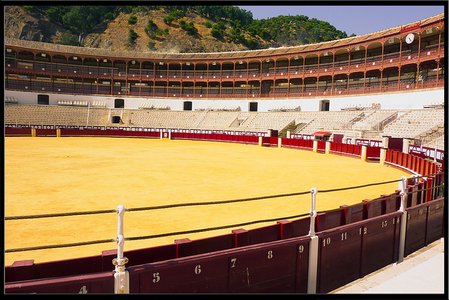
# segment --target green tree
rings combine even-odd
[[[138,37],[138,35],[133,29],[129,29],[128,38],[128,47],[133,47],[135,44]]]
[[[75,46],[79,46],[79,39],[77,35],[72,34],[68,32],[63,32],[65,33],[62,33],[58,41],[59,44],[66,45]]]
[[[155,42],[153,41],[149,41],[147,45],[147,48],[150,50],[155,50]]]
[[[128,18],[128,24],[133,25],[137,23],[137,16],[133,15],[129,15],[131,16]]]
[[[225,26],[223,22],[216,22],[212,27],[211,31],[211,35],[217,39],[223,39],[225,30]]]
[[[196,27],[195,27],[193,22],[187,23],[186,21],[182,20],[179,23],[180,27],[184,30],[190,35],[197,35],[198,33],[198,31]]]

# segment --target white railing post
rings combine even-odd
[[[317,215],[316,208],[316,199],[317,189],[312,187],[311,192],[311,199],[312,197],[310,216],[310,222],[309,237],[311,238],[309,246],[309,252],[308,275],[308,279],[307,294],[316,294],[317,279],[318,259],[318,237],[315,232],[315,220]]]
[[[123,233],[124,223],[124,216],[125,208],[122,204],[117,207],[118,220],[117,233],[117,258],[114,258],[112,262],[115,266],[114,275],[114,294],[129,294],[129,274],[125,268],[125,264],[129,261],[124,255],[124,237]]]
[[[406,191],[407,187],[407,178],[404,176],[401,177],[401,181],[399,184],[401,192],[400,191],[401,202],[400,206],[399,211],[402,212],[400,223],[399,247],[398,263],[401,263],[403,261],[405,252],[406,228],[407,222],[407,214],[406,207],[407,195]]]

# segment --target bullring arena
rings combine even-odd
[[[130,54],[7,39],[5,43],[6,66],[5,73],[5,293],[14,293],[327,293],[394,263],[401,263],[406,257],[443,237],[444,211],[444,15],[367,35],[314,45],[220,54]],[[404,37],[411,33],[418,37],[416,44],[405,44]]]

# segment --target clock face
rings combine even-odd
[[[405,39],[405,40],[407,44],[411,44],[413,42],[414,38],[414,34],[412,33],[411,33],[407,35]]]

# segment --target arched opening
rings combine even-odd
[[[144,82],[142,81],[138,83],[140,90],[140,95],[143,96],[152,96],[154,91],[153,92],[154,82],[152,81],[146,81]],[[137,83],[136,84],[137,86]]]
[[[334,67],[337,68],[345,66],[347,66],[349,62],[349,54],[348,50],[344,49],[340,49],[336,51],[334,61]]]
[[[324,76],[320,76],[318,82],[318,95],[327,95],[331,94],[332,86],[332,76],[328,75]]]
[[[141,76],[142,80],[149,79],[153,79],[154,75],[154,63],[152,62],[145,61],[142,63],[141,70]]]
[[[133,60],[128,62],[128,70],[129,78],[140,78],[140,71],[141,67],[140,66],[140,62]]]
[[[166,97],[167,95],[167,82],[163,81],[156,81],[154,87],[154,94],[155,96]]]
[[[304,61],[303,57],[299,56],[294,56],[294,57],[290,59],[290,76],[295,77],[302,75],[303,71],[303,67]]]
[[[305,59],[305,64],[304,68],[306,75],[312,73],[312,71],[317,69],[318,59],[318,55],[314,54],[309,54],[311,55],[307,55]]]
[[[168,82],[167,91],[168,98],[169,97],[179,97],[181,94],[181,83],[178,81],[170,82],[172,81]]]
[[[367,48],[367,56],[366,63],[369,65],[373,65],[382,60],[382,43],[378,42],[374,42],[376,43],[369,44]]]
[[[274,76],[274,63],[273,59],[265,59],[262,63],[262,77]]]
[[[386,91],[397,90],[398,86],[398,78],[399,72],[398,67],[389,67],[391,68],[387,68],[383,69],[382,74],[382,91]]]
[[[168,66],[168,77],[171,79],[179,79],[181,76],[181,64],[179,63],[169,63]]]
[[[119,61],[115,61],[113,65],[115,66],[113,68],[114,72],[114,77],[125,78],[126,78],[126,62],[121,60],[117,60]]]
[[[202,98],[202,97],[206,97],[207,93],[207,82],[196,82],[195,85],[195,96]]]
[[[205,79],[207,75],[207,73],[208,65],[204,63],[199,63],[195,65],[195,75],[196,79]]]
[[[304,95],[307,96],[312,96],[316,94],[317,88],[317,78],[315,77],[308,77],[304,79]]]
[[[247,87],[247,91],[248,97],[258,97],[260,94],[260,81],[248,81]]]
[[[417,76],[417,65],[415,64],[411,64],[407,65],[401,66],[400,73],[400,88],[403,89],[411,89],[415,87],[416,80]]]
[[[262,81],[261,96],[267,96],[271,95],[274,83],[273,80],[264,80]]]
[[[239,97],[245,97],[247,92],[247,85],[245,81],[237,81],[235,82],[234,93],[235,95],[239,95]]]
[[[98,76],[98,60],[93,58],[87,58],[83,60],[84,70],[86,70],[82,73],[89,75],[90,76]]]
[[[167,78],[168,74],[168,67],[167,63],[161,61],[156,63],[155,62],[154,68],[155,66],[155,75],[156,79],[160,79]]]
[[[287,74],[288,72],[288,70],[289,62],[287,58],[280,58],[276,60],[276,75],[283,76]]]
[[[132,81],[132,79],[128,81],[129,89],[129,93],[130,95],[139,96],[140,94],[141,86],[141,82],[137,81]]]
[[[112,61],[107,59],[100,59],[99,62],[99,76],[101,77],[105,77],[110,78],[112,75],[112,70],[111,72],[112,65]]]
[[[182,63],[181,67],[182,71],[182,75],[183,79],[193,79],[194,77],[194,72],[195,68],[194,64],[189,62],[184,62],[186,63]]]
[[[303,90],[303,86],[302,79],[298,78],[294,78],[290,80],[289,91],[289,95],[292,96],[299,96],[301,95]]]
[[[319,59],[320,72],[322,73],[324,72],[325,73],[329,72],[331,75],[332,71],[333,63],[334,56],[332,52],[328,51],[325,52],[320,54]]]
[[[365,91],[366,93],[373,92],[378,92],[379,90],[380,83],[381,71],[379,70],[369,70],[371,71],[367,71],[366,75],[365,86]]]
[[[349,75],[349,91],[352,93],[362,93],[364,88],[364,73],[362,72],[354,72]]]
[[[15,68],[17,64],[16,63],[16,56],[17,54],[15,50],[13,49],[7,48],[5,52],[5,64],[7,68]]]
[[[353,48],[352,47],[349,54],[350,56],[350,63],[351,69],[355,69],[362,68],[362,66],[365,62],[365,53],[366,51],[364,47],[362,46],[357,46]]]
[[[208,96],[216,98],[220,96],[220,82],[216,81],[217,82],[209,82],[208,85]]]
[[[18,69],[27,69],[32,70],[34,67],[34,54],[30,52],[24,51],[20,51],[17,55],[17,65],[16,65]]]
[[[211,62],[208,67],[209,69],[208,74],[208,78],[211,79],[216,79],[220,78],[220,76],[221,64],[217,62]]]
[[[248,72],[248,63],[245,61],[241,60],[235,64],[235,69],[234,76],[237,78],[246,78],[246,76]],[[234,67],[234,65],[231,66],[231,63],[224,63],[223,66],[223,68],[227,70],[229,69],[230,70],[225,72],[228,74],[229,74],[229,78],[232,78],[232,71],[231,71]],[[226,74],[226,76],[222,76],[228,78]]]
[[[260,76],[261,67],[261,63],[258,61],[251,61],[250,63],[249,61],[248,78],[248,79],[257,78]]]
[[[426,61],[421,63],[419,66],[419,71],[417,77],[417,82],[418,86],[422,87],[426,86],[433,87],[435,84],[438,70],[438,66],[437,61],[431,60],[430,61]],[[432,83],[428,85],[431,81]]]
[[[223,62],[222,65],[222,80],[232,79],[234,76],[234,63],[230,62]],[[243,68],[243,69],[245,72],[245,78],[246,76],[246,64],[245,62],[245,67],[240,66],[243,65],[243,61],[242,64],[236,65],[241,67],[238,68]],[[235,77],[243,78],[243,76],[239,75],[242,77],[237,76]]]
[[[280,97],[287,97],[288,95],[289,86],[288,79],[277,79],[275,82],[275,84],[273,90],[274,95]]]
[[[194,86],[193,82],[182,82],[182,93],[183,97],[192,97],[194,94]]]
[[[124,80],[114,80],[113,85],[113,94],[116,95],[126,95],[128,91],[128,86],[127,88],[126,81]]]
[[[334,91],[333,95],[340,95],[345,94],[347,93],[348,75],[344,74],[339,74],[334,76],[334,88],[333,86]]]

